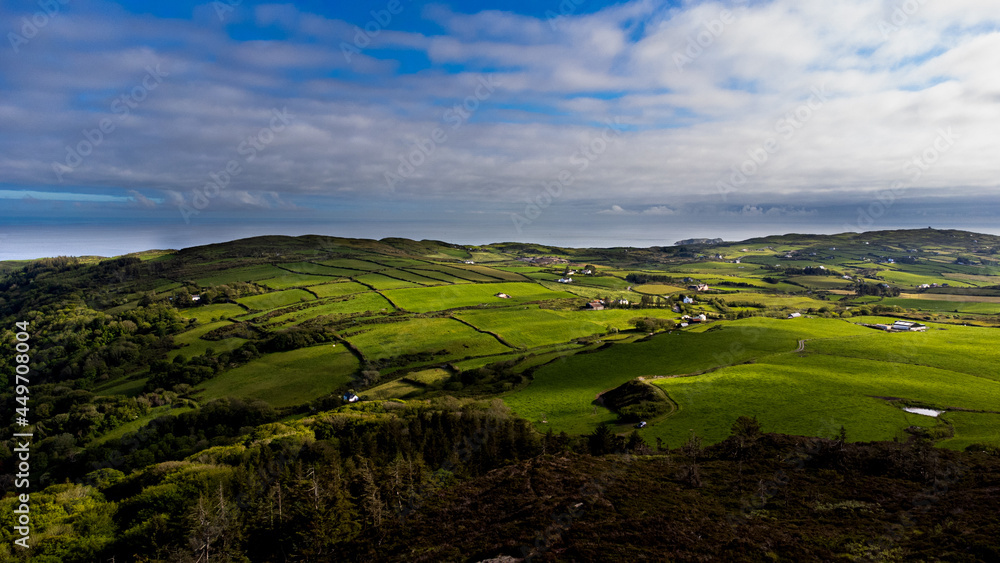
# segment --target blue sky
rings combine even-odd
[[[504,3],[390,0],[363,2],[94,2],[17,0],[0,6],[0,258],[21,255],[9,246],[19,229],[39,233],[99,223],[106,232],[141,228],[150,233],[140,244],[198,242],[248,231],[443,238],[460,242],[507,240],[592,244],[676,238],[814,231],[827,232],[930,225],[985,230],[999,224],[995,154],[1000,80],[994,71],[1000,44],[996,7],[986,0],[801,2],[796,0],[697,2],[572,0]],[[31,253],[65,254],[60,233],[40,240]]]

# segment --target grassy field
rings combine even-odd
[[[295,263],[280,264],[279,266],[293,272],[304,274],[339,277],[343,275],[344,270],[310,262],[297,262]]]
[[[764,319],[748,319],[727,324],[720,330],[704,333],[682,331],[656,336],[646,341],[624,345],[614,345],[605,350],[560,359],[536,371],[534,381],[525,389],[504,397],[505,403],[521,416],[537,423],[545,414],[553,430],[587,434],[599,423],[614,421],[615,415],[605,409],[592,405],[596,395],[636,377],[683,374],[745,361],[756,357],[794,350],[804,331],[801,323]],[[829,330],[856,332],[870,329],[853,327],[841,321],[825,321],[821,324]]]
[[[394,307],[383,297],[379,293],[370,292],[366,293],[354,294],[334,302],[317,304],[302,310],[291,312],[268,320],[266,325],[296,324],[325,315],[341,315],[366,312],[370,311],[374,313],[395,311]]]
[[[228,303],[221,303],[182,309],[178,311],[183,317],[196,319],[200,323],[204,323],[211,322],[220,317],[224,319],[238,316],[243,314],[247,311],[238,305]]]
[[[422,277],[437,281],[442,283],[455,284],[464,284],[471,283],[470,280],[461,277],[457,277],[448,273],[428,268],[415,269],[406,270]]]
[[[528,281],[525,277],[513,271],[509,271],[510,268],[501,269],[475,265],[466,265],[461,268],[464,269],[504,281]]]
[[[259,265],[255,266],[229,269],[215,275],[206,277],[196,280],[196,284],[202,287],[207,287],[227,284],[235,282],[248,282],[277,277],[289,272],[272,265]]]
[[[333,281],[338,278],[328,276],[299,274],[286,272],[283,276],[261,280],[256,282],[270,289],[278,290],[299,287],[304,287]]]
[[[455,266],[438,265],[434,266],[422,266],[411,269],[415,271],[424,272],[431,271],[448,275],[464,280],[483,283],[500,281],[495,277],[478,272],[470,268],[463,266]]]
[[[191,329],[174,337],[175,344],[183,346],[182,348],[170,351],[167,358],[171,360],[178,356],[190,359],[194,356],[202,355],[210,348],[217,353],[233,351],[247,341],[240,338],[231,338],[215,341],[204,340],[200,337],[218,328],[231,324],[231,321],[219,321]]]
[[[237,302],[254,311],[264,311],[303,302],[315,300],[315,296],[308,292],[300,289],[291,289],[287,290],[269,293],[237,299]]]
[[[359,282],[372,286],[377,290],[384,290],[404,288],[418,288],[423,286],[418,284],[388,277],[380,274],[365,274],[352,277]]]
[[[729,435],[729,426],[739,415],[756,416],[766,430],[791,434],[833,437],[842,425],[852,441],[891,440],[911,425],[930,427],[937,425],[933,418],[906,413],[898,406],[876,397],[898,397],[936,407],[958,405],[968,408],[994,408],[1000,398],[1000,383],[944,370],[913,365],[893,368],[877,361],[807,353],[803,355],[786,353],[772,356],[755,364],[732,367],[699,377],[668,379],[656,381],[681,407],[677,414],[651,428],[650,437],[660,437],[672,446],[679,446],[693,429],[709,442],[716,442]],[[1000,427],[994,427],[994,436],[1000,439]]]
[[[915,298],[887,298],[881,303],[885,305],[894,305],[909,309],[939,313],[946,313],[950,312],[976,314],[1000,314],[1000,303],[976,302],[969,299],[952,300]],[[986,296],[978,299],[991,299]],[[949,297],[947,296],[934,296],[938,297]]]
[[[425,312],[445,310],[453,308],[474,306],[482,304],[505,305],[543,300],[573,298],[573,295],[563,292],[555,292],[533,283],[502,282],[485,284],[467,284],[416,289],[403,289],[387,291],[383,293],[400,308],[415,312]],[[509,299],[502,299],[494,296],[498,293],[506,293],[512,297]]]
[[[360,350],[368,360],[380,360],[397,356],[413,354],[421,352],[430,352],[434,354],[433,362],[441,362],[468,357],[498,354],[509,352],[509,348],[503,345],[492,336],[478,332],[456,320],[444,318],[417,319],[387,324],[366,325],[345,333],[348,340]]]
[[[334,346],[327,344],[318,346],[270,354],[223,373],[199,386],[204,391],[198,396],[202,401],[229,396],[264,400],[277,407],[296,405],[321,397],[349,385],[360,368],[357,358],[343,345]]]
[[[643,430],[647,441],[659,437],[674,448],[686,440],[692,429],[710,443],[727,437],[732,420],[741,415],[757,416],[766,430],[805,435],[833,436],[843,424],[852,440],[890,440],[910,425],[930,427],[940,423],[930,418],[903,412],[898,405],[874,397],[896,397],[931,407],[996,410],[1000,402],[1000,377],[993,368],[1000,359],[1000,350],[983,348],[994,338],[991,329],[952,326],[923,333],[886,334],[836,319],[781,320],[757,318],[727,323],[714,323],[691,331],[657,336],[647,341],[562,358],[536,371],[534,380],[528,387],[504,397],[505,403],[520,415],[539,424],[538,428],[587,434],[600,423],[615,421],[615,414],[591,403],[597,394],[639,376],[666,376],[695,373],[714,368],[723,369],[689,377],[667,377],[653,380],[681,407],[676,414]],[[961,424],[955,424],[956,437],[944,445],[956,448],[971,441],[1000,444],[1000,417],[974,418],[951,412],[944,416],[964,418],[970,434],[963,434]],[[798,340],[807,340],[804,353],[795,352]]]
[[[520,348],[532,348],[570,341],[577,338],[603,333],[607,331],[606,327],[582,318],[570,319],[553,311],[533,307],[514,311],[509,309],[462,311],[455,316],[475,326],[481,330],[499,334],[507,343]]]
[[[356,293],[361,293],[371,291],[367,286],[354,282],[339,282],[320,285],[310,286],[306,289],[322,298],[341,296]]]

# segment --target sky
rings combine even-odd
[[[260,234],[325,234],[342,236],[431,238],[471,244],[516,240],[575,246],[649,246],[691,237],[739,238],[793,232],[827,233],[928,226],[1000,233],[996,146],[1000,101],[1000,14],[989,0],[733,1],[728,2],[555,0],[500,2],[393,0],[322,2],[10,0],[0,10],[0,259],[76,254],[113,254],[148,248],[173,248]]]

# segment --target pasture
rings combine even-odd
[[[940,408],[995,410],[1000,403],[1000,376],[995,372],[1000,350],[983,348],[993,339],[992,329],[948,326],[923,333],[887,334],[836,319],[809,319],[783,320],[756,318],[700,326],[693,330],[660,335],[638,343],[614,346],[597,352],[561,358],[537,370],[532,384],[504,397],[505,404],[540,428],[580,434],[617,419],[613,413],[592,404],[596,395],[636,377],[694,375],[652,379],[652,383],[660,387],[679,405],[678,412],[642,431],[648,442],[658,437],[674,448],[687,439],[692,429],[710,444],[727,437],[732,421],[740,415],[757,416],[766,431],[833,437],[842,424],[853,441],[893,439],[910,425],[931,427],[942,424],[928,417],[903,412],[899,405],[875,397],[897,397],[913,403]],[[966,417],[966,413],[948,412],[942,420],[956,420],[955,437],[944,446],[955,447],[974,442],[1000,443],[1000,417]],[[797,340],[806,340],[804,353],[795,352]],[[961,433],[964,424],[970,434]]]
[[[421,319],[417,318],[401,322],[365,325],[344,332],[345,337],[362,352],[366,359],[374,361],[424,352],[429,352],[432,356],[431,362],[437,363],[470,357],[500,354],[511,351],[509,347],[505,346],[492,336],[478,332],[474,329],[454,319],[443,318]]]
[[[285,272],[283,276],[261,280],[256,283],[273,290],[277,290],[309,286],[333,281],[337,279],[336,277]]]
[[[174,343],[182,347],[169,352],[167,357],[170,361],[179,356],[189,359],[195,356],[203,355],[211,348],[216,354],[233,351],[247,341],[236,337],[215,341],[205,340],[200,337],[211,331],[233,323],[229,321],[219,321],[199,326],[175,336]]]
[[[237,305],[229,303],[221,303],[180,309],[179,312],[184,318],[194,319],[200,324],[212,322],[220,318],[225,319],[241,315],[247,312],[243,308]]]
[[[411,289],[385,290],[384,294],[401,309],[416,312],[442,311],[455,308],[476,306],[481,304],[498,305],[557,299],[566,299],[576,297],[571,294],[549,290],[537,284],[524,282],[500,282],[484,284],[468,284]],[[496,298],[497,293],[507,293],[511,299]]]
[[[314,286],[310,286],[305,289],[315,294],[321,298],[335,297],[357,293],[361,293],[371,291],[367,286],[354,282],[338,282]]]
[[[278,277],[289,272],[272,265],[261,265],[246,267],[228,269],[216,274],[195,280],[196,284],[201,287],[206,287],[222,285],[238,282],[254,282],[259,280]]]
[[[326,315],[344,315],[367,312],[378,313],[395,311],[394,307],[383,297],[379,293],[369,292],[367,293],[353,294],[336,300],[336,301],[320,303],[301,310],[290,312],[270,319],[264,324],[271,325],[297,324]]]
[[[315,296],[307,291],[300,289],[291,289],[287,290],[274,292],[237,299],[237,302],[253,311],[265,311],[298,303],[316,300]]]
[[[360,368],[360,363],[347,347],[341,344],[335,346],[326,344],[291,351],[269,354],[221,374],[199,385],[199,399],[205,401],[228,396],[265,400],[276,408],[300,404],[322,397],[349,385]]]
[[[607,332],[607,327],[579,318],[571,319],[552,311],[533,307],[529,308],[486,310],[471,310],[458,312],[455,316],[475,326],[481,330],[496,333],[513,346],[526,349],[567,342],[577,338],[599,334]]]

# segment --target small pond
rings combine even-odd
[[[910,413],[933,417],[936,417],[943,413],[944,411],[922,408],[910,407],[902,409],[905,411]]]

